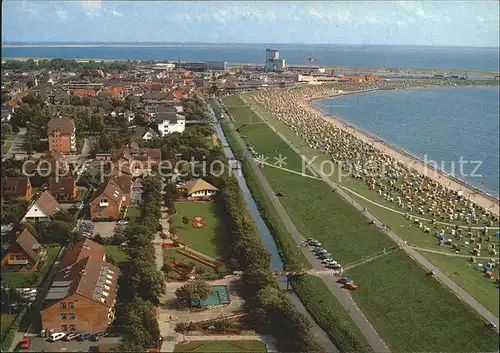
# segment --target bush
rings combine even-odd
[[[14,340],[16,334],[19,328],[21,321],[27,310],[27,308],[23,308],[21,312],[17,315],[15,319],[11,324],[7,331],[3,336],[2,338],[2,342],[0,345],[0,351],[5,352],[9,351],[12,344]]]

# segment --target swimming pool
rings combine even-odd
[[[191,305],[200,307],[213,306],[228,304],[231,302],[228,290],[226,285],[215,285],[210,287],[212,291],[210,295],[206,299],[198,300],[192,300]]]

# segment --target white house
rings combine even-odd
[[[130,123],[134,121],[135,117],[135,113],[129,110],[127,110],[124,112],[124,116],[128,123]]]
[[[172,133],[177,132],[182,133],[185,129],[185,124],[186,120],[184,116],[176,113],[168,112],[161,112],[156,115],[155,122],[158,127],[158,131],[160,132],[161,136],[165,136]]]
[[[55,199],[48,191],[44,191],[38,198],[36,201],[31,204],[27,212],[22,221],[30,220],[31,221],[47,221],[57,213],[61,210],[61,206]]]

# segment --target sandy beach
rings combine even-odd
[[[342,96],[342,95],[373,91],[374,89],[367,90],[346,92],[315,96],[298,102],[303,108],[320,117],[334,124],[339,128],[353,135],[359,139],[369,144],[381,152],[398,160],[419,173],[424,175],[438,182],[443,186],[454,191],[462,191],[464,196],[491,213],[498,216],[500,212],[500,204],[499,199],[484,192],[466,183],[435,168],[431,164],[426,164],[421,160],[411,155],[405,151],[397,148],[383,141],[371,134],[347,123],[340,117],[333,116],[318,108],[312,106],[311,102],[317,99]]]

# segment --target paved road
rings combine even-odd
[[[370,323],[359,309],[348,291],[342,289],[340,285],[336,283],[334,277],[328,274],[322,274],[320,277],[350,315],[351,319],[354,321],[375,352],[389,352],[389,350]],[[250,162],[250,164],[264,190],[271,201],[286,228],[298,245],[302,243],[304,239],[296,228],[266,179],[264,175],[247,150],[244,142],[236,132],[233,124],[229,125],[235,133],[236,139],[240,146],[245,152],[246,156]],[[309,250],[309,248],[301,247],[301,249],[316,271],[324,270],[324,266],[321,263]]]
[[[18,133],[12,141],[12,143],[9,150],[4,157],[8,158],[12,157],[17,153],[21,153],[26,152],[25,147],[24,149],[25,136],[27,129],[25,128],[20,128]]]
[[[342,197],[351,204],[359,211],[363,213],[369,220],[374,221],[376,226],[390,237],[394,241],[403,246],[403,250],[412,258],[417,261],[429,271],[433,270],[436,273],[434,277],[445,285],[461,299],[469,305],[481,315],[486,321],[496,325],[496,330],[498,333],[499,318],[489,311],[469,294],[433,265],[424,257],[409,245],[395,233],[390,229],[386,228],[374,215],[367,211],[363,211],[364,207],[361,205],[337,184],[312,164],[308,166],[329,185]],[[297,154],[302,156],[301,151],[296,147],[266,119],[264,119],[267,123],[276,133],[281,139],[287,143],[289,147],[293,149]]]

